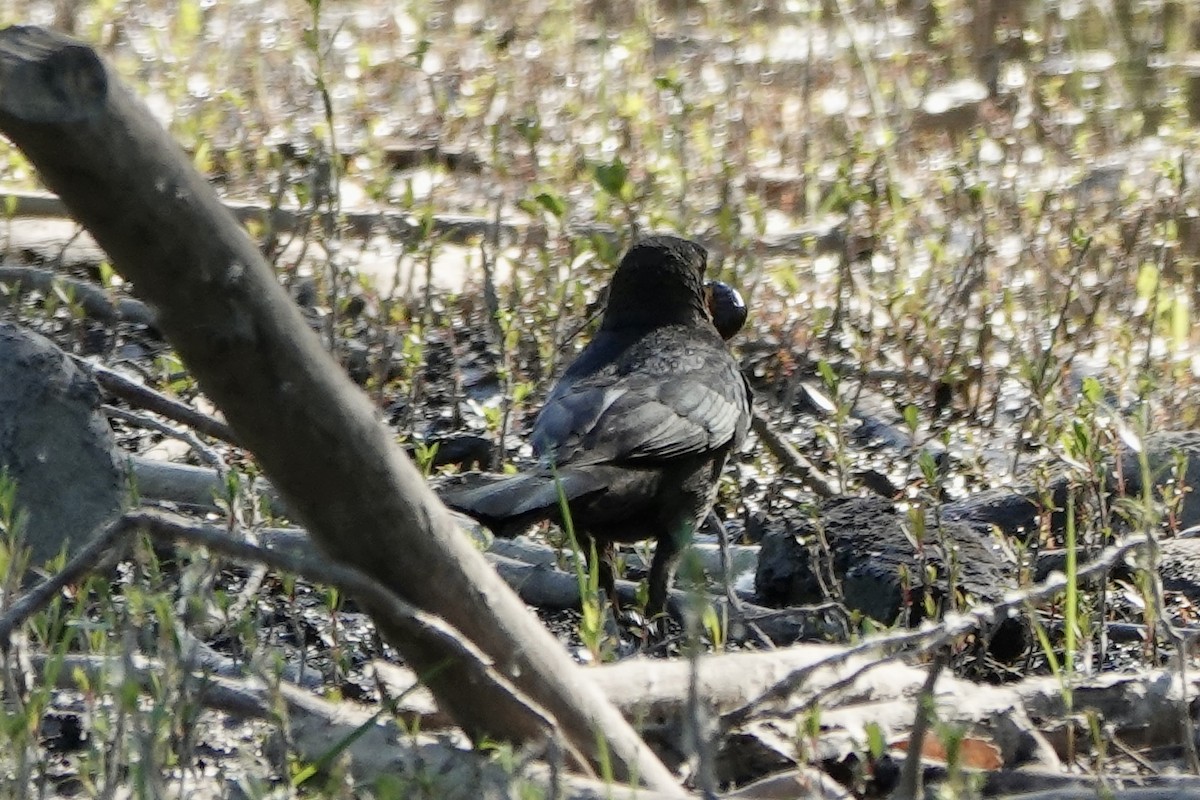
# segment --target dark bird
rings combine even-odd
[[[515,535],[535,522],[548,519],[563,525],[559,493],[566,499],[574,532],[586,555],[595,543],[601,586],[615,602],[612,552],[614,544],[654,539],[657,543],[650,571],[647,613],[652,617],[663,610],[677,557],[712,506],[719,477],[729,454],[742,443],[750,421],[750,391],[724,341],[745,323],[745,307],[735,289],[716,281],[704,283],[707,251],[694,242],[671,236],[651,236],[634,245],[614,272],[600,329],[554,386],[535,422],[531,443],[541,462],[535,470],[441,490],[445,504],[476,519],[501,536]]]

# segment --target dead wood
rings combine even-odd
[[[754,697],[766,687],[797,669],[814,666],[844,651],[844,647],[822,644],[801,644],[772,651],[704,655],[698,660],[698,692],[715,712],[721,713],[738,707]],[[676,726],[685,710],[688,683],[691,667],[684,661],[636,657],[588,668],[588,674],[628,718],[636,719],[649,726]],[[389,694],[399,695],[417,683],[417,675],[408,668],[376,660],[373,665],[380,680],[387,685]],[[814,671],[813,685],[820,686],[830,683],[837,672]]]
[[[159,310],[159,326],[328,555],[359,568],[414,605],[439,614],[493,659],[497,669],[549,712],[568,741],[599,764],[607,760],[621,779],[639,778],[660,791],[678,791],[673,777],[646,749],[634,732],[473,548],[377,419],[369,402],[338,369],[266,266],[252,241],[149,112],[89,46],[43,29],[17,26],[0,32],[0,129],[19,148],[145,299]],[[472,680],[437,640],[407,633],[382,617],[380,631],[423,674],[439,670],[429,683],[442,704],[472,737],[524,742],[541,740],[546,731],[508,716],[509,698]]]
[[[843,637],[845,631],[843,615],[838,607],[826,605],[777,610],[743,602],[740,609],[733,609],[725,597],[710,597],[718,613],[730,620],[727,638],[733,642],[760,641],[764,635],[774,644],[785,644],[803,640]],[[498,552],[488,552],[488,561],[524,602],[539,608],[554,609],[577,608],[580,602],[576,575],[552,567],[553,552],[550,547],[527,545],[525,550],[531,561],[509,558],[501,553],[521,553],[506,540],[494,539],[492,545]],[[135,456],[128,459],[141,497],[212,511],[220,510],[216,500],[224,490],[218,471],[206,468],[165,462]],[[313,546],[305,530],[293,528],[269,528],[258,531],[259,539],[269,548],[307,551]],[[249,489],[263,498],[272,513],[288,517],[287,506],[266,480],[256,479]],[[488,538],[475,521],[451,511],[457,524],[482,542]],[[622,580],[617,582],[617,592],[622,602],[632,604],[636,601],[637,583]],[[684,591],[673,588],[669,594],[669,607],[677,612],[689,595]],[[712,552],[707,560],[713,561],[719,557]]]
[[[892,665],[901,657],[910,658],[952,645],[958,637],[987,629],[998,621],[1007,619],[1021,610],[1048,602],[1065,591],[1069,579],[1061,573],[1055,573],[1042,582],[1023,590],[1009,593],[1001,602],[978,605],[964,612],[948,615],[938,623],[918,630],[904,631],[873,637],[843,651],[835,660],[848,661],[858,655],[884,653],[842,680],[845,685],[858,679],[862,672]],[[744,724],[757,717],[769,714],[771,709],[786,701],[792,693],[808,676],[808,668],[795,671],[766,690],[755,701],[725,715],[721,723],[727,729]],[[1082,582],[1107,573],[1116,564],[1146,547],[1149,538],[1143,534],[1132,534],[1101,551],[1096,558],[1078,568],[1075,578]]]
[[[1017,796],[1010,796],[1008,800],[1095,800],[1098,796],[1109,800],[1200,800],[1200,780],[1193,778],[1177,778],[1165,782],[1173,785],[1162,787],[1151,787],[1120,789],[1112,788],[1112,784],[1118,781],[1111,779],[1105,780],[1094,780],[1091,786],[1066,789],[1057,789],[1028,793]]]
[[[1038,798],[1130,798],[1134,800],[1145,800],[1156,797],[1200,798],[1200,778],[1186,775],[1165,775],[1131,776],[1115,770],[1108,773],[1075,774],[1034,769],[1008,769],[983,771],[974,769],[966,769],[961,772],[972,784],[977,785],[980,796],[1005,798],[1009,800],[1027,800],[1031,797]],[[926,769],[926,783],[929,785],[946,780],[948,769],[942,765],[928,765]]]
[[[231,678],[200,670],[190,675],[198,702],[205,707],[244,719],[256,719],[286,727],[289,744],[303,760],[321,764],[339,744],[346,741],[349,771],[358,783],[369,783],[384,775],[435,775],[438,797],[469,799],[520,797],[523,788],[532,786],[547,796],[592,800],[604,798],[663,798],[676,796],[582,778],[548,768],[537,760],[527,759],[522,769],[508,771],[477,751],[452,746],[441,738],[412,734],[376,707],[326,700],[290,684],[251,677]],[[136,655],[126,659],[67,654],[55,671],[60,689],[78,690],[77,678],[84,675],[93,687],[115,673],[124,675],[149,692],[157,691],[165,667],[161,663]],[[31,663],[41,673],[51,656],[35,655]],[[280,703],[287,714],[279,715]]]
[[[814,768],[805,767],[766,777],[735,790],[721,795],[729,800],[793,800],[798,797],[814,796],[829,800],[848,800],[855,796],[827,775]]]
[[[189,426],[202,433],[235,445],[239,444],[236,434],[223,422],[199,411],[184,403],[169,397],[114,370],[82,359],[76,359],[77,363],[90,374],[105,391],[132,404]]]
[[[894,800],[916,800],[924,794],[924,776],[922,768],[922,744],[931,725],[933,695],[937,681],[946,666],[948,652],[944,650],[936,654],[928,669],[928,673],[915,702],[914,720],[909,732],[906,756],[903,763],[899,785],[893,793]]]
[[[730,619],[725,638],[734,643],[760,642],[764,635],[775,644],[843,637],[845,632],[843,615],[836,606],[799,607],[777,610],[742,602],[740,609],[733,609],[724,596],[710,596],[706,600],[711,603],[718,615]],[[579,608],[579,590],[577,577],[548,563],[529,563],[489,551],[486,555],[488,561],[525,603],[543,609]],[[307,553],[312,545],[303,529],[265,528],[257,532],[263,545],[275,549],[294,549]],[[615,587],[621,602],[635,604],[638,585],[632,581],[618,580]],[[668,607],[677,611],[690,597],[685,590],[670,589]]]
[[[47,295],[59,289],[78,306],[90,318],[109,324],[126,322],[154,327],[157,317],[153,310],[143,302],[127,297],[112,297],[102,288],[90,282],[57,274],[53,271],[38,267],[1,263],[0,268],[0,284],[18,287],[24,291],[36,291]],[[6,296],[0,292],[0,304],[5,301]]]
[[[198,700],[207,707],[243,718],[280,723],[277,700],[286,708],[289,733],[299,754],[315,763],[328,753],[330,747],[366,723],[366,734],[347,746],[351,775],[366,782],[378,775],[411,773],[416,762],[448,766],[448,782],[438,786],[450,797],[472,797],[470,781],[479,781],[480,796],[512,796],[513,779],[519,777],[547,789],[550,776],[534,766],[518,777],[494,770],[473,754],[430,737],[412,737],[393,721],[378,716],[376,708],[359,704],[324,700],[285,682],[271,685],[253,677],[223,675],[206,662],[195,676]],[[1034,797],[1095,797],[1096,786],[1107,785],[1117,798],[1200,797],[1195,777],[1169,776],[1136,779],[1115,775],[1102,783],[1097,777],[1026,768],[1020,770],[1006,769],[987,773],[982,788],[985,797],[1037,791]],[[728,798],[756,798],[851,797],[827,776],[809,767],[775,774],[721,796]],[[105,675],[122,670],[146,688],[164,672],[161,664],[138,656],[127,662],[99,657],[67,656],[58,672],[60,688],[74,688],[76,674],[86,675],[93,683]],[[614,798],[632,796],[627,786],[600,787],[596,783],[567,776],[560,788],[563,797],[596,798],[595,792],[610,789]],[[621,664],[594,668],[603,683],[618,684],[630,671]],[[386,664],[396,674],[385,678],[389,694],[409,684],[396,678],[405,671]],[[33,666],[41,672],[48,657],[34,655]],[[805,659],[832,648],[811,646]],[[938,767],[927,768],[927,783],[939,776]],[[638,662],[640,667],[670,666],[669,662]],[[404,708],[412,707],[415,698],[411,694],[403,698]],[[1149,784],[1135,788],[1121,788],[1121,783]],[[422,717],[421,729],[436,717]],[[641,790],[637,797],[659,797]],[[190,654],[184,653],[184,662],[192,661]],[[399,718],[412,720],[402,712]],[[674,675],[657,676],[668,680]]]
[[[413,238],[425,224],[421,216],[382,210],[344,210],[335,222],[328,213],[314,214],[308,210],[254,203],[226,201],[225,206],[239,222],[257,224],[276,232],[297,232],[316,222],[329,228],[340,221],[351,236],[365,239],[372,235],[383,235],[399,240]],[[481,239],[488,241],[520,242],[532,246],[543,244],[553,235],[543,224],[460,214],[434,214],[431,219],[433,231],[442,242],[469,245]],[[817,254],[839,250],[843,247],[845,220],[840,218],[778,234],[753,238],[748,246],[756,252],[768,255]],[[74,209],[54,195],[36,192],[0,191],[0,204],[6,204],[14,217],[74,217]],[[607,224],[577,224],[570,225],[569,233],[572,237],[605,239],[615,247],[621,245],[622,233]]]
[[[813,758],[839,760],[863,747],[869,724],[879,725],[890,742],[897,742],[908,736],[913,722],[916,698],[929,675],[925,669],[894,663],[887,671],[863,672],[862,667],[872,662],[866,655],[838,664],[838,658],[847,648],[829,645],[805,644],[768,652],[738,652],[703,656],[698,660],[697,693],[712,713],[724,715],[795,671],[804,669],[809,677],[788,704],[766,718],[731,731],[725,760],[756,761],[766,755],[789,762],[795,757],[797,725],[815,703],[821,708],[822,735],[810,752]],[[939,721],[962,726],[995,745],[1002,763],[1009,765],[1039,763],[1050,768],[1059,766],[1059,758],[1026,713],[1021,693],[1011,687],[992,687],[942,675],[934,692],[934,705]],[[637,658],[590,668],[591,677],[627,717],[643,726],[659,746],[673,747],[688,705],[689,665],[685,662]],[[411,670],[375,661],[376,674],[395,697],[412,688],[417,681]],[[1039,687],[1027,689],[1035,695],[1058,686],[1057,682],[1034,678]],[[857,673],[858,678],[850,683],[844,679]]]
[[[159,433],[165,437],[176,439],[184,443],[204,462],[220,474],[225,475],[228,471],[223,455],[203,441],[191,429],[176,427],[155,417],[110,404],[103,404],[101,409],[109,421],[118,420],[129,426]]]
[[[742,602],[739,609],[733,609],[724,596],[711,596],[707,598],[719,616],[730,620],[725,638],[734,643],[759,642],[765,636],[774,644],[785,644],[797,641],[843,637],[845,633],[844,620],[839,607],[828,605],[777,610]],[[544,561],[529,563],[489,551],[486,559],[527,604],[544,609],[579,608],[579,590],[577,577]],[[302,529],[266,528],[257,532],[264,546],[276,549],[294,549],[305,553],[313,547]],[[632,581],[618,580],[616,588],[620,601],[630,605],[635,604],[638,585]],[[671,588],[668,597],[668,606],[674,613],[691,599],[687,591]],[[502,540],[492,540],[491,547]]]
[[[164,501],[199,510],[217,511],[221,508],[215,499],[221,497],[225,490],[217,469],[161,461],[140,456],[131,456],[128,461],[141,498],[148,500]],[[287,504],[264,478],[255,478],[245,489],[260,497],[265,504],[265,509],[274,516],[286,517],[290,516]]]
[[[493,554],[510,558],[535,566],[541,565],[558,566],[562,558],[561,550],[525,537],[506,539],[497,537],[488,550]],[[708,541],[694,541],[689,548],[708,576],[719,576],[724,572],[719,544]],[[746,573],[752,573],[756,567],[759,545],[729,545],[731,572],[736,576]],[[650,564],[638,551],[623,553],[626,564],[633,565],[648,572]]]
[[[359,571],[309,553],[268,550],[228,536],[224,531],[211,526],[191,524],[189,520],[160,512],[143,510],[124,515],[76,555],[65,568],[22,597],[0,619],[0,641],[9,642],[13,631],[69,583],[76,582],[91,570],[108,564],[123,548],[132,532],[141,531],[172,544],[179,542],[204,547],[239,562],[265,565],[321,583],[336,586],[356,596],[376,610],[376,623],[398,629],[411,638],[438,641],[441,647],[473,684],[490,687],[494,693],[507,698],[512,705],[504,710],[506,717],[549,731],[551,722],[501,675],[496,672],[487,657],[439,618],[418,610]]]

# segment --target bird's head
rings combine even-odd
[[[713,323],[721,337],[727,341],[740,332],[747,319],[748,309],[740,293],[733,287],[721,281],[711,280],[705,284],[705,298]]]
[[[704,278],[708,254],[704,247],[692,241],[669,235],[655,235],[640,240],[625,254],[611,281],[602,329],[651,328],[674,324],[692,324],[712,319]]]

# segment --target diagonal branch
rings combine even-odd
[[[500,673],[551,715],[569,743],[599,767],[612,767],[618,779],[638,779],[658,790],[680,792],[675,780],[620,715],[475,550],[377,419],[373,408],[322,348],[245,232],[147,109],[87,45],[37,27],[12,27],[0,32],[0,130],[18,147],[159,315],[159,326],[323,550],[334,559],[360,569],[415,606],[443,617],[492,659]],[[505,728],[503,699],[452,664],[429,680],[438,701],[474,739],[533,741],[541,735],[533,725],[519,731]],[[435,639],[415,636],[382,619],[381,631],[416,671],[427,674],[451,655]]]

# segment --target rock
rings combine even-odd
[[[1161,499],[1163,491],[1174,478],[1174,468],[1180,459],[1185,463],[1183,482],[1186,492],[1174,524],[1179,531],[1200,524],[1200,431],[1162,431],[1148,435],[1144,442],[1152,494],[1157,499]],[[1120,469],[1113,477],[1113,489],[1120,494],[1135,498],[1141,496],[1144,483],[1137,453],[1126,450],[1119,459]]]
[[[1043,494],[1030,485],[984,491],[943,507],[943,518],[963,521],[975,526],[993,525],[1007,535],[1022,538],[1037,530],[1037,517],[1044,498],[1056,508],[1050,519],[1050,532],[1061,538],[1064,529],[1068,490],[1071,484],[1071,475],[1059,474],[1052,478]],[[1177,531],[1200,525],[1200,431],[1162,431],[1149,434],[1143,442],[1146,456],[1151,494],[1157,502],[1162,503],[1164,490],[1179,491],[1173,486],[1175,466],[1182,461],[1185,465],[1183,472],[1183,500],[1172,522]],[[1128,504],[1115,504],[1119,498],[1141,498],[1145,481],[1139,455],[1126,448],[1110,464],[1105,489],[1107,502],[1127,511],[1132,507]],[[1082,510],[1091,493],[1086,491],[1077,496],[1076,507]]]
[[[489,438],[469,433],[453,433],[431,439],[426,444],[431,447],[436,446],[429,466],[433,469],[453,464],[463,470],[478,470],[485,469],[491,464],[495,444]],[[417,460],[417,446],[413,443],[405,444],[405,449],[413,459]]]
[[[827,581],[813,569],[821,560],[820,536],[828,544],[833,576],[840,582],[845,606],[889,625],[906,611],[908,625],[917,623],[926,615],[918,594],[923,578],[923,562],[935,571],[929,590],[940,608],[949,608],[948,593],[951,585],[971,604],[997,602],[1015,583],[1015,570],[1003,550],[986,531],[959,522],[928,520],[921,550],[909,536],[907,515],[888,500],[878,497],[845,497],[826,501],[816,519],[792,518],[782,513],[777,520],[781,528],[764,536],[756,576],[758,600],[767,606],[807,605],[828,599]],[[906,571],[908,587],[902,576]]]
[[[1160,572],[1164,589],[1181,593],[1193,604],[1200,604],[1200,539],[1188,538],[1160,541]]]
[[[31,550],[30,566],[39,566],[66,547],[83,542],[122,513],[129,493],[121,458],[106,418],[100,411],[100,394],[95,382],[48,339],[15,325],[0,322],[0,465],[16,485],[16,504],[26,517],[25,543]]]

